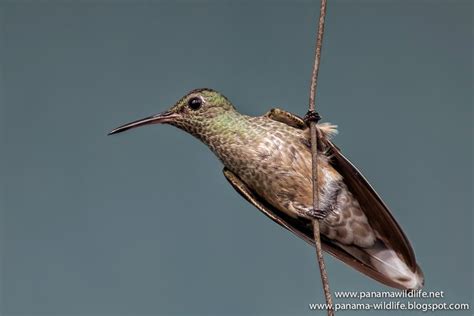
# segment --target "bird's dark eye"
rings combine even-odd
[[[188,100],[188,105],[191,109],[196,110],[200,108],[202,104],[202,99],[198,97],[194,97]]]

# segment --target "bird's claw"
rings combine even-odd
[[[315,122],[317,123],[320,121],[321,117],[318,112],[317,112],[313,110],[309,110],[305,115],[303,119],[306,124],[307,125],[309,126],[311,122]]]
[[[313,217],[319,220],[324,220],[322,219],[326,218],[329,213],[329,211],[327,210],[322,210],[318,209],[318,210],[311,209],[307,211],[309,216]]]

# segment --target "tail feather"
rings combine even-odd
[[[416,290],[421,288],[424,283],[424,276],[419,268],[413,271],[394,250],[387,247],[379,238],[371,248],[365,248],[354,246],[350,246],[337,243],[337,245],[359,261],[378,272],[388,279],[389,281],[399,285],[399,287],[411,290]]]

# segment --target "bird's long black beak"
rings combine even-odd
[[[162,113],[151,116],[138,120],[125,124],[116,128],[107,134],[109,135],[116,134],[137,127],[151,124],[155,124],[166,123],[171,121],[175,119],[178,115],[178,114],[168,111]]]

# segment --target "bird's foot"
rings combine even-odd
[[[303,119],[306,124],[307,125],[309,126],[311,122],[315,122],[317,123],[320,121],[321,117],[318,112],[317,112],[313,110],[309,110],[305,115]]]
[[[306,212],[309,217],[311,217],[315,218],[319,220],[322,220],[328,216],[329,212],[328,210],[316,210],[312,208],[306,211]]]

